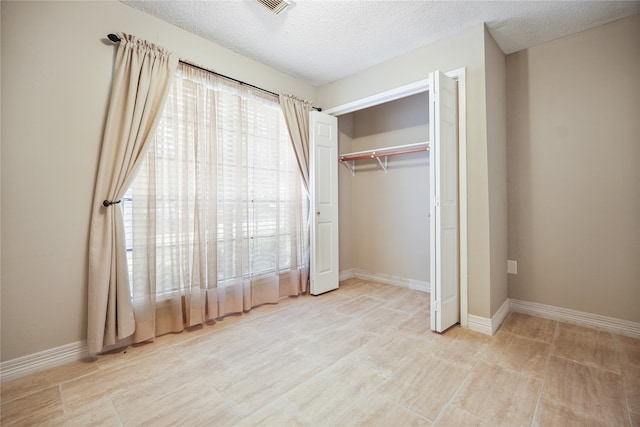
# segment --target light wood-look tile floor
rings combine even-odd
[[[232,425],[299,426],[477,426],[640,426],[640,340],[512,312],[494,337],[454,327],[441,336],[429,331],[429,295],[393,286],[353,279],[343,282],[339,290],[317,297],[309,296],[283,299],[278,305],[265,305],[242,315],[230,316],[216,323],[99,356],[96,360],[74,363],[2,384],[1,426],[19,425],[126,426],[223,426]]]

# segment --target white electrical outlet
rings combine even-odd
[[[517,261],[515,260],[507,260],[507,273],[517,275]]]

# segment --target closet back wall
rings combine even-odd
[[[340,218],[350,223],[341,225],[340,231],[348,236],[341,236],[341,270],[348,266],[366,273],[394,277],[427,283],[429,279],[429,152],[421,152],[388,157],[388,172],[383,171],[375,160],[357,160],[356,165],[356,174],[352,177],[343,165],[339,176],[341,197]],[[339,117],[340,133],[339,153],[358,151],[427,141],[429,137],[428,118],[428,93],[422,93]],[[345,242],[350,238],[352,243]],[[345,195],[350,195],[350,201]]]

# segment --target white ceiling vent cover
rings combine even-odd
[[[257,2],[261,4],[273,12],[273,13],[278,14],[284,11],[290,6],[290,2],[283,0],[257,0]]]

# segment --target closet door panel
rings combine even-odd
[[[458,181],[457,99],[456,81],[439,72],[430,73],[430,132],[432,165],[431,172],[431,234],[432,238],[431,249],[431,330],[441,332],[460,321],[459,268]]]
[[[310,176],[312,224],[311,229],[311,250],[310,291],[314,296],[338,288],[339,284],[339,256],[338,247],[339,243],[338,226],[338,188],[337,117],[314,111],[310,115],[310,159],[311,171]]]

